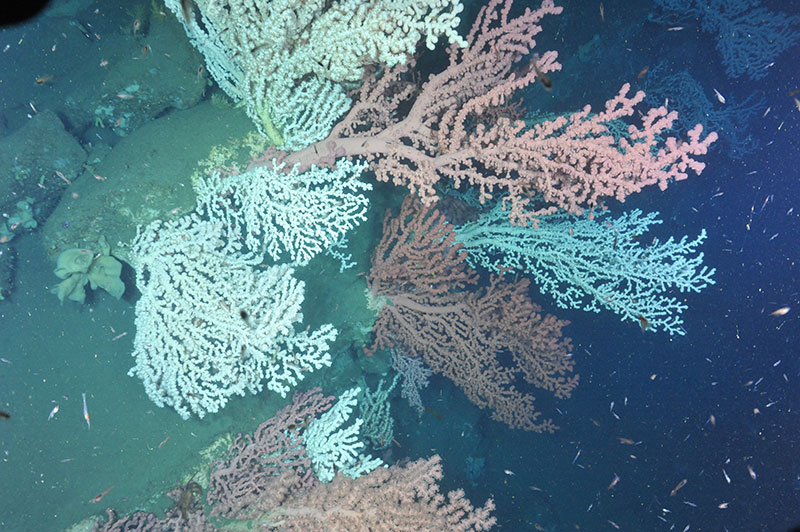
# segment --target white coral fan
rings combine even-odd
[[[373,189],[371,185],[359,179],[368,164],[341,159],[332,169],[313,167],[301,172],[296,164],[289,172],[283,173],[285,165],[273,160],[264,166],[256,167],[237,175],[222,177],[218,172],[202,178],[195,185],[198,213],[223,223],[223,237],[230,245],[261,255],[266,252],[275,262],[287,256],[297,265],[306,265],[317,254],[341,241],[349,231],[366,219],[368,200],[363,192]]]
[[[253,267],[260,259],[234,252],[221,240],[222,224],[200,220],[195,214],[173,221],[152,223],[134,240],[131,255],[141,296],[136,305],[136,334],[133,354],[137,364],[128,373],[142,379],[148,396],[159,406],[170,405],[186,420],[192,412],[202,418],[207,412],[217,412],[233,394],[256,393],[267,387],[283,396],[309,372],[331,364],[328,345],[336,337],[336,331],[329,323],[314,331],[295,332],[293,325],[302,321],[301,305],[304,297],[304,283],[293,278],[293,268],[284,265],[258,270]]]

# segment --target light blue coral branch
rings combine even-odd
[[[350,419],[361,390],[358,386],[345,391],[332,408],[310,423],[304,434],[306,450],[318,479],[325,483],[331,482],[335,476],[337,471],[351,478],[357,478],[384,464],[382,460],[359,452],[365,445],[359,438],[360,427],[364,421],[360,418]]]
[[[662,223],[656,212],[644,214],[637,209],[614,218],[600,212],[591,220],[560,213],[540,218],[538,227],[513,226],[499,204],[477,220],[456,228],[457,242],[462,243],[468,254],[468,263],[497,272],[508,268],[531,275],[543,294],[552,296],[558,306],[596,312],[605,309],[618,314],[622,320],[629,320],[641,325],[644,317],[649,331],[665,330],[671,334],[685,334],[681,314],[688,306],[674,296],[674,292],[699,292],[713,282],[714,269],[703,266],[703,254],[696,251],[707,235],[705,229],[691,241],[685,236],[676,241],[672,236],[665,243],[653,238],[650,244],[642,236],[653,225]]]

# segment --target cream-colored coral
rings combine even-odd
[[[431,50],[440,36],[461,46],[467,45],[456,31],[462,6],[459,0],[341,0],[332,3],[326,0],[195,0],[195,16],[186,21],[179,0],[165,0],[166,5],[183,24],[194,46],[204,54],[208,71],[226,93],[236,102],[244,100],[248,114],[262,133],[284,148],[295,149],[323,137],[331,126],[350,106],[341,83],[359,82],[367,65],[380,63],[390,66],[402,61],[415,50],[418,42],[423,39]]]
[[[191,481],[197,482],[203,490],[207,490],[211,466],[216,460],[224,455],[233,446],[234,437],[232,433],[224,433],[208,446],[198,452],[201,458],[200,463],[194,466],[187,472],[182,477],[180,484],[185,485]]]
[[[238,169],[241,163],[256,158],[270,145],[269,140],[254,130],[244,136],[231,141],[229,143],[212,146],[207,157],[197,162],[197,168],[190,176],[191,183],[196,186],[214,171],[224,167],[227,168]]]

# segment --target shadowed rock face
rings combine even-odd
[[[13,290],[15,269],[17,255],[15,249],[6,244],[0,245],[0,300],[8,298]]]
[[[127,248],[118,243],[131,243],[138,225],[144,226],[156,219],[166,220],[181,216],[195,209],[195,198],[190,176],[197,168],[197,162],[208,156],[212,146],[225,144],[253,130],[252,124],[241,110],[215,108],[208,101],[187,110],[174,112],[148,123],[119,141],[103,159],[81,174],[63,198],[43,229],[43,243],[48,257],[54,262],[61,251],[71,248],[93,248],[100,237],[104,236],[118,259],[128,261]]]
[[[0,140],[0,168],[5,169],[0,174],[0,190],[5,191],[0,200],[0,212],[12,214],[16,209],[16,203],[25,198],[32,198],[33,216],[41,224],[55,208],[62,194],[81,172],[87,155],[81,146],[65,129],[57,114],[50,110],[41,110],[36,114],[32,114],[32,118],[20,128],[6,137]]]

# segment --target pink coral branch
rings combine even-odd
[[[293,404],[283,409],[273,418],[262,423],[253,437],[239,437],[231,448],[227,459],[216,464],[209,488],[209,502],[213,504],[210,517],[206,513],[207,507],[200,504],[185,514],[185,508],[170,508],[163,519],[142,510],[120,519],[112,509],[107,510],[108,522],[95,524],[95,530],[110,532],[161,532],[167,530],[201,532],[238,529],[271,530],[278,532],[368,531],[379,532],[485,532],[496,524],[493,500],[489,500],[481,507],[474,508],[461,489],[441,494],[438,486],[443,476],[439,455],[406,464],[376,469],[355,479],[339,474],[328,484],[317,481],[299,482],[291,478],[292,469],[297,467],[298,448],[297,423],[304,425],[317,414],[329,408],[332,398],[322,396],[318,390],[296,395]],[[220,491],[220,483],[230,482],[244,489],[231,500],[229,490]],[[169,494],[177,502],[181,489]],[[284,467],[278,467],[282,460],[286,460]]]
[[[657,136],[669,129],[677,118],[677,112],[661,107],[649,110],[642,120],[642,127],[629,126],[626,137],[615,140],[608,124],[633,115],[635,106],[646,96],[640,91],[629,98],[630,85],[625,83],[616,97],[608,101],[604,111],[591,116],[589,106],[569,116],[543,122],[526,131],[520,122],[501,121],[491,130],[479,130],[479,142],[487,148],[496,145],[498,138],[509,138],[504,147],[517,154],[524,164],[509,165],[507,158],[501,154],[487,165],[517,172],[518,177],[512,182],[490,179],[478,184],[485,196],[495,187],[506,186],[510,194],[509,200],[512,204],[512,219],[524,223],[529,219],[553,211],[524,212],[528,197],[535,193],[541,194],[546,201],[574,214],[582,214],[584,206],[596,206],[603,198],[613,197],[620,201],[650,185],[656,185],[663,191],[670,182],[686,179],[689,168],[699,174],[706,165],[691,158],[706,153],[709,145],[717,139],[716,133],[711,133],[701,140],[702,126],[698,124],[689,134],[689,142],[678,141],[675,137],[667,137],[663,147],[658,147]]]
[[[540,76],[561,68],[553,51],[531,55],[543,16],[562,12],[551,0],[544,0],[537,10],[526,9],[522,16],[508,18],[512,0],[492,0],[482,8],[468,36],[466,48],[450,47],[448,68],[430,77],[418,90],[408,74],[415,60],[390,68],[380,77],[366,76],[357,102],[327,138],[299,152],[284,155],[290,169],[295,162],[305,168],[313,164],[331,164],[338,156],[362,157],[369,161],[377,179],[408,187],[428,206],[435,201],[435,185],[442,180],[458,187],[466,183],[479,189],[481,201],[502,194],[510,205],[510,220],[520,224],[536,221],[536,217],[563,209],[577,214],[611,196],[621,201],[653,183],[664,189],[670,181],[685,179],[689,170],[700,173],[704,166],[693,157],[704,154],[717,137],[713,132],[703,138],[701,125],[692,130],[686,143],[673,137],[658,140],[678,116],[662,107],[645,112],[641,127],[630,125],[627,138],[616,139],[608,122],[630,118],[645,94],[639,92],[629,98],[627,84],[606,105],[605,110],[592,116],[590,108],[528,128],[523,122],[504,117],[504,108],[518,91],[536,83]],[[541,195],[549,206],[531,208],[531,197]],[[413,101],[404,117],[400,105]]]
[[[238,436],[229,451],[227,457],[213,464],[208,487],[207,500],[212,505],[211,516],[241,519],[251,518],[280,505],[295,491],[310,488],[316,480],[312,473],[311,460],[307,457],[300,433],[316,415],[329,409],[335,397],[323,396],[319,389],[315,388],[307,392],[295,394],[293,402],[279,411],[276,415],[260,425],[252,436],[248,434]]]
[[[385,218],[383,238],[376,249],[367,282],[374,298],[387,298],[374,325],[375,341],[367,351],[368,355],[379,348],[402,347],[406,355],[422,357],[432,370],[449,378],[460,387],[475,405],[492,410],[493,418],[515,428],[551,432],[556,428],[550,419],[543,419],[535,407],[533,396],[515,389],[514,383],[518,376],[540,388],[552,391],[558,398],[568,397],[577,383],[577,376],[572,376],[573,360],[567,354],[571,343],[560,334],[567,323],[541,314],[541,309],[528,298],[528,280],[505,283],[494,277],[487,288],[476,289],[477,277],[466,265],[460,244],[455,244],[452,228],[438,212],[407,198],[396,218]],[[509,367],[500,363],[497,357],[506,352],[511,353],[515,365]]]
[[[421,459],[403,466],[395,465],[388,468],[379,468],[354,480],[339,473],[330,484],[317,484],[309,491],[299,494],[271,517],[270,527],[283,531],[324,532],[336,530],[386,532],[474,532],[487,531],[497,523],[491,513],[494,509],[493,500],[488,500],[482,508],[474,508],[461,490],[449,492],[446,497],[440,493],[438,483],[442,477],[440,458],[435,455],[428,460]]]

